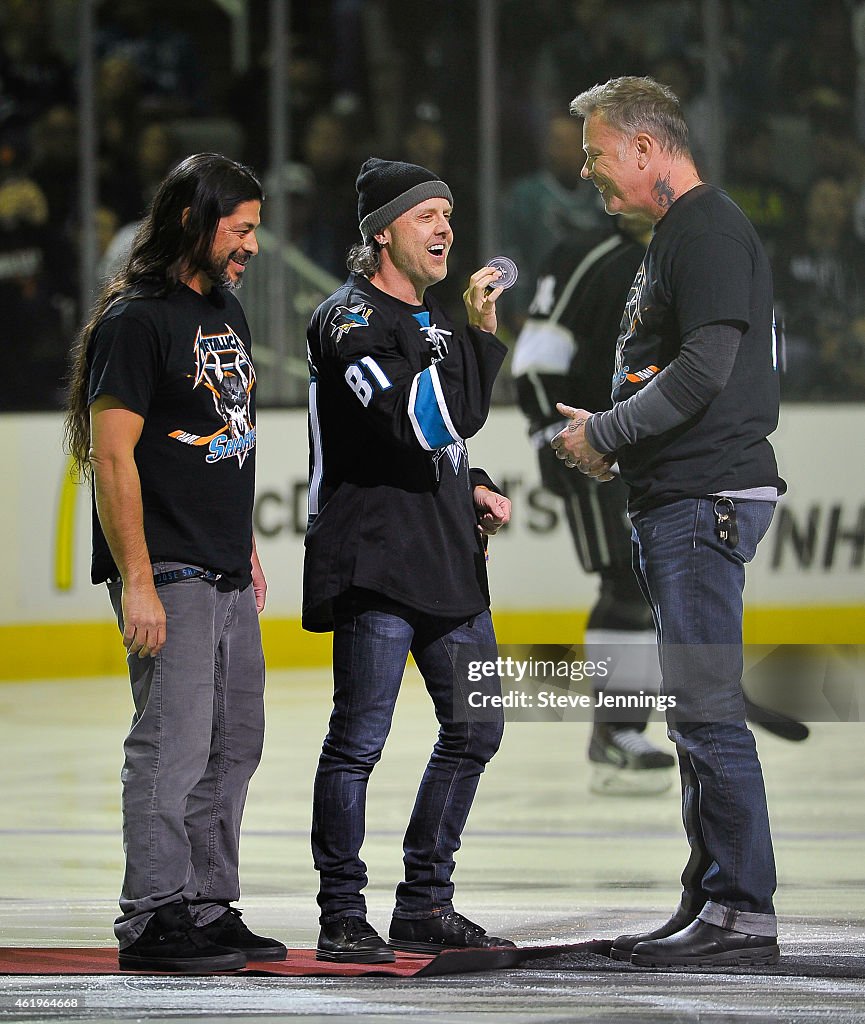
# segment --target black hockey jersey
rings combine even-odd
[[[543,428],[562,425],[562,418],[554,406],[557,401],[592,411],[601,411],[612,407],[611,389],[616,345],[625,301],[647,247],[622,233],[607,230],[580,236],[557,245],[547,257],[538,276],[537,287],[527,320],[517,340],[512,365],[520,407],[529,420],[530,432],[539,448],[547,444],[553,432]]]
[[[477,484],[494,486],[481,470],[469,470],[466,439],[478,432],[488,416],[493,383],[507,351],[492,334],[467,326],[456,329],[430,295],[421,306],[412,306],[381,291],[363,277],[355,274],[314,312],[308,331],[310,374],[309,425],[310,455],[309,523],[305,543],[303,625],[312,632],[332,629],[332,600],[352,586],[372,590],[413,609],[444,617],[470,617],[489,605],[484,549],[471,493]]]

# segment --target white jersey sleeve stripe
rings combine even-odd
[[[323,474],[323,457],[321,433],[317,404],[317,378],[311,377],[309,388],[309,406],[310,440],[312,459],[310,478],[308,502],[308,516],[310,523],[320,510],[320,491]]]
[[[375,378],[382,390],[386,390],[392,387],[392,383],[374,358],[370,356],[366,356],[360,359],[360,363],[367,367]]]

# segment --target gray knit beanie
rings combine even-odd
[[[444,198],[453,206],[453,198],[449,187],[432,172],[418,165],[372,157],[367,160],[360,169],[356,184],[358,195],[358,214],[360,230],[365,243],[396,219],[419,203],[432,198]]]

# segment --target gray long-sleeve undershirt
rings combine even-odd
[[[742,336],[741,328],[725,323],[715,323],[698,328],[685,335],[680,352],[674,360],[638,392],[606,412],[593,414],[586,424],[586,439],[599,453],[610,453],[648,437],[655,436],[681,424],[705,408],[725,387],[732,371]]]

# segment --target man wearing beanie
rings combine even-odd
[[[393,961],[393,949],[432,953],[448,947],[512,946],[455,912],[452,901],[454,858],[482,771],[499,746],[504,723],[500,714],[468,722],[468,686],[455,670],[456,658],[496,659],[485,564],[485,538],[509,520],[510,504],[483,471],[469,468],[466,442],[487,419],[493,383],[507,350],[495,337],[499,271],[485,266],[472,275],[464,295],[468,324],[453,326],[426,288],[444,279],[452,240],[450,188],[425,167],[372,157],[363,164],[357,180],[359,225],[363,241],[349,252],[349,280],[314,312],[308,331],[310,367],[310,487],[302,624],[311,631],[333,631],[334,705],[315,780],[312,835],[314,862],[320,876],[321,933],[316,956],[322,960],[370,963]],[[405,880],[398,885],[388,945],[366,921],[366,867],[359,855],[365,832],[365,801],[368,778],[381,755],[409,653],[413,656],[433,703],[440,728],[404,838]],[[500,693],[499,679],[485,680],[491,695]]]

